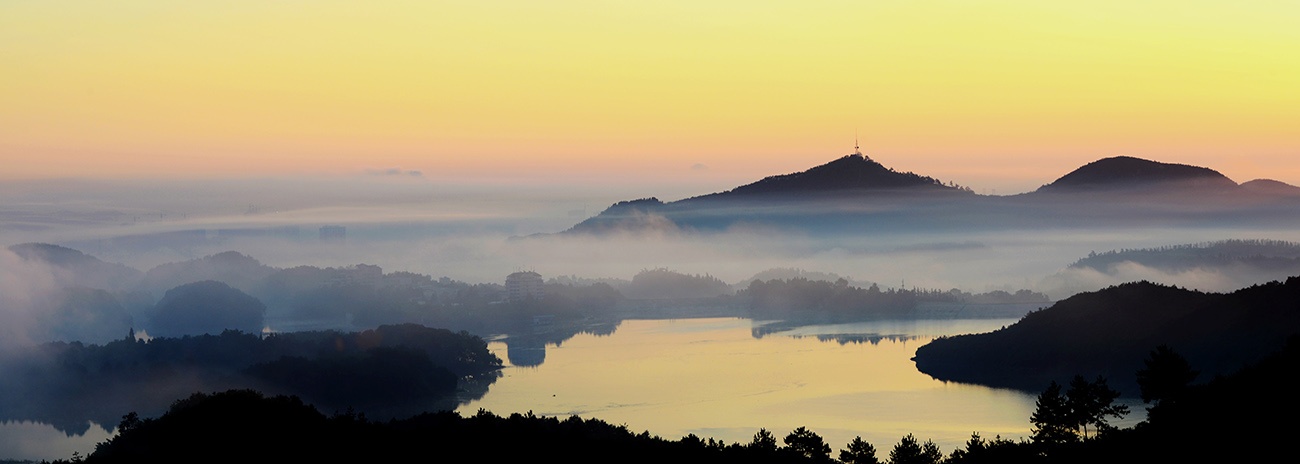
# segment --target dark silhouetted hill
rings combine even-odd
[[[148,332],[151,336],[172,337],[218,333],[228,329],[256,333],[261,332],[266,306],[255,298],[224,283],[209,280],[182,285],[167,291],[163,298],[156,305],[149,319]]]
[[[719,442],[690,435],[679,440],[669,440],[596,419],[544,417],[529,413],[500,416],[482,410],[469,418],[450,411],[422,414],[402,420],[376,422],[349,412],[326,416],[295,397],[267,397],[252,390],[234,390],[210,394],[197,393],[175,403],[162,417],[141,419],[138,415],[127,415],[119,425],[119,434],[102,444],[84,461],[88,463],[219,462],[402,462],[439,461],[619,463],[805,463],[830,462],[829,458],[815,459],[794,448]]]
[[[1134,373],[1142,367],[1142,361],[1153,346],[1168,345],[1210,376],[1227,373],[1282,347],[1287,337],[1300,332],[1300,276],[1285,281],[1258,285],[1227,294],[1204,293],[1144,282],[1126,284],[1071,297],[1048,308],[1028,314],[1017,323],[990,333],[940,338],[918,349],[915,358],[918,369],[938,379],[1036,391],[1051,381],[1060,382],[1080,373],[1086,377],[1105,375],[1115,387],[1136,394]]]
[[[1164,163],[1126,156],[1118,156],[1091,162],[1040,188],[1039,191],[1067,191],[1144,188],[1168,186],[1181,186],[1201,188],[1221,188],[1230,189],[1238,186],[1235,182],[1218,172],[1208,168],[1179,164]]]
[[[851,154],[802,172],[773,176],[726,191],[689,198],[665,204],[656,198],[650,198],[616,203],[598,215],[581,222],[570,229],[569,233],[603,233],[624,231],[643,232],[673,232],[682,227],[710,229],[726,227],[755,213],[751,208],[789,207],[803,202],[848,201],[884,196],[905,198],[916,195],[929,198],[936,193],[971,194],[970,190],[952,183],[946,184],[936,179],[908,172],[898,172],[859,154]],[[802,215],[810,212],[806,207],[795,212]],[[773,219],[772,211],[759,213]]]
[[[694,198],[690,200],[777,194],[788,195],[834,192],[838,193],[917,189],[952,191],[964,190],[954,185],[946,185],[937,179],[908,172],[898,172],[864,156],[852,154],[801,172],[767,177],[754,183],[743,185],[728,191]]]

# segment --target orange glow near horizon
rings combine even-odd
[[[855,129],[867,153],[889,166],[985,189],[1042,185],[1088,161],[1121,154],[1215,168],[1237,181],[1266,177],[1300,185],[1300,31],[1300,5],[1283,2],[1093,2],[1065,5],[1009,1],[967,2],[663,2],[642,5],[602,2],[369,2],[357,5],[298,1],[205,3],[49,1],[0,5],[0,156],[0,179],[67,177],[192,177],[348,173],[371,167],[399,166],[441,176],[642,176],[670,179],[701,163],[718,179],[743,180],[801,170],[849,152]]]

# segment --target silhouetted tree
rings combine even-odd
[[[859,436],[849,442],[846,449],[841,450],[839,454],[839,460],[846,464],[881,464],[876,455],[876,450],[871,444],[866,442]]]
[[[822,437],[804,427],[799,427],[784,438],[784,443],[792,450],[816,461],[830,461],[831,447],[825,443]]]
[[[774,435],[765,429],[761,429],[754,435],[753,439],[748,446],[752,449],[768,452],[776,451],[778,446]]]
[[[1145,368],[1137,371],[1137,381],[1141,390],[1141,397],[1145,403],[1156,402],[1153,408],[1162,404],[1171,402],[1181,395],[1189,384],[1199,375],[1199,370],[1193,370],[1185,358],[1175,352],[1166,345],[1161,345],[1150,352],[1149,358],[1144,360]]]
[[[922,446],[922,452],[921,454],[922,462],[929,464],[937,464],[943,459],[943,455],[937,445],[931,440],[928,439]]]
[[[908,434],[890,451],[889,464],[936,464],[943,458],[936,445],[928,440],[923,447],[912,434]]]
[[[1120,393],[1108,387],[1105,378],[1100,376],[1093,382],[1088,382],[1081,376],[1076,376],[1070,383],[1070,388],[1066,393],[1066,403],[1069,408],[1069,419],[1077,428],[1082,428],[1085,440],[1088,436],[1088,426],[1093,425],[1098,432],[1105,430],[1109,428],[1107,417],[1121,418],[1129,412],[1127,406],[1113,404],[1114,400],[1118,398]]]
[[[1036,402],[1036,410],[1031,414],[1030,421],[1033,426],[1032,435],[1033,442],[1051,445],[1072,441],[1076,438],[1070,409],[1066,398],[1061,393],[1061,386],[1053,381],[1045,391],[1040,394]]]

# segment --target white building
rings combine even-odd
[[[544,294],[542,277],[538,273],[530,271],[514,272],[507,277],[505,285],[508,301],[513,302],[523,301],[530,298],[535,299],[541,298]]]

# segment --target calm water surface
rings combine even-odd
[[[462,415],[471,415],[481,408],[500,414],[531,411],[539,415],[592,417],[674,440],[689,433],[731,442],[748,442],[759,428],[771,429],[779,438],[803,425],[824,437],[837,450],[859,435],[885,453],[907,433],[936,441],[947,455],[976,432],[989,439],[998,434],[1005,438],[1028,437],[1036,394],[941,382],[918,372],[911,360],[916,348],[938,336],[989,331],[1014,323],[1015,319],[874,322],[801,327],[754,337],[759,321],[727,319],[625,320],[611,336],[581,335],[546,348],[545,361],[536,367],[509,366],[484,398],[458,408]],[[507,360],[505,341],[493,341],[488,347]],[[1140,419],[1131,418],[1116,425],[1130,425]]]
[[[52,425],[28,421],[0,421],[0,459],[39,460],[70,459],[75,451],[84,457],[94,450],[95,445],[108,439],[114,434],[105,427],[91,422],[86,433],[66,433],[55,429]]]
[[[1036,394],[940,382],[918,372],[910,360],[917,348],[938,336],[984,332],[1015,323],[1014,319],[891,321],[786,328],[741,318],[668,320],[626,320],[611,335],[580,334],[557,345],[525,343],[516,346],[515,359],[532,367],[508,366],[482,399],[460,406],[461,415],[471,415],[481,408],[503,415],[530,410],[539,415],[589,417],[674,439],[693,433],[730,442],[748,442],[759,428],[767,428],[780,437],[803,425],[824,437],[837,451],[856,435],[875,445],[882,457],[907,433],[937,442],[946,455],[978,431],[983,437],[1027,438]],[[113,434],[108,427],[92,423],[85,433],[64,434],[47,424],[28,422],[0,422],[0,459],[67,459],[76,451],[84,455]],[[1114,425],[1130,426],[1143,418],[1141,400],[1127,399],[1134,414]],[[497,340],[488,345],[501,359],[509,359],[506,340]]]

